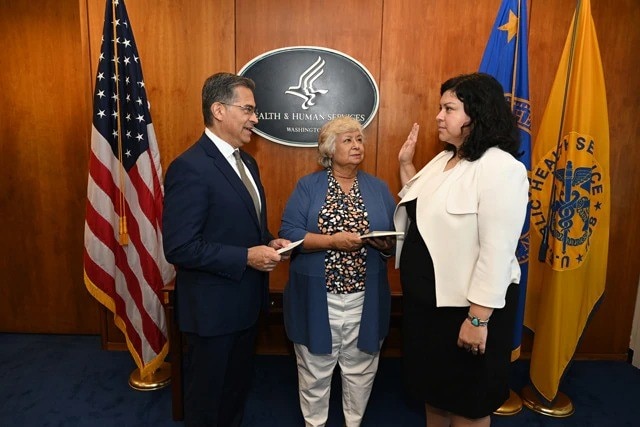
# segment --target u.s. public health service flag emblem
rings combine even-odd
[[[530,190],[531,210],[531,227],[542,237],[545,261],[555,270],[559,271],[576,269],[582,265],[590,249],[590,241],[598,226],[600,213],[603,208],[605,192],[610,191],[605,186],[604,172],[594,156],[596,143],[590,136],[572,132],[562,138],[556,149],[547,152],[532,170]]]

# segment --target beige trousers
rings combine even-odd
[[[294,344],[297,362],[300,404],[306,427],[323,427],[327,423],[330,396],[331,382],[336,363],[340,366],[342,382],[342,402],[346,427],[357,427],[361,424],[377,371],[380,351],[373,354],[361,351],[357,348],[358,332],[365,292],[358,293],[341,295],[327,294],[329,319],[332,336],[332,354],[311,354],[305,345]]]

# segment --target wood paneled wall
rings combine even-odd
[[[440,148],[435,128],[440,82],[456,74],[475,71],[478,67],[500,0],[324,0],[221,0],[213,1],[128,0],[127,5],[140,55],[164,168],[197,138],[203,129],[200,101],[201,86],[205,78],[216,71],[237,71],[255,55],[283,46],[314,45],[341,50],[364,64],[378,81],[381,97],[379,113],[367,129],[367,156],[363,168],[387,181],[394,192],[399,190],[396,155],[414,121],[421,124],[417,163],[426,163]],[[98,306],[84,289],[82,270],[84,208],[91,119],[91,101],[104,15],[105,0],[52,1],[0,2],[0,80],[2,84],[0,111],[0,216],[0,273],[0,331],[60,333],[98,333],[100,326]],[[640,197],[637,193],[640,176],[634,169],[640,158],[638,118],[640,114],[640,59],[632,53],[640,41],[640,7],[635,0],[592,1],[592,10],[601,49],[607,87],[611,137],[612,215],[608,277],[604,301],[588,326],[577,353],[609,358],[623,358],[627,351],[640,265],[637,261],[634,238],[640,231]],[[529,0],[530,81],[534,140],[576,4],[575,0]],[[280,214],[297,178],[316,169],[315,149],[282,146],[257,137],[248,148],[260,163],[268,199],[270,229],[276,234],[280,224]],[[284,288],[287,272],[284,264],[271,277],[271,288],[276,291]],[[397,271],[390,269],[394,293],[400,293]]]
[[[0,331],[95,333],[99,316],[92,298],[82,287],[83,281],[82,254],[84,213],[87,179],[88,142],[90,133],[91,101],[88,51],[82,49],[79,4],[54,0],[41,0],[32,2],[0,2],[0,44],[4,47],[0,56],[0,251]]]

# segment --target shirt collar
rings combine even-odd
[[[237,149],[213,133],[209,128],[205,128],[205,133],[217,147],[225,158],[229,158],[233,156],[233,152]]]

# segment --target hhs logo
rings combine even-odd
[[[325,94],[329,91],[320,89],[318,90],[314,89],[313,85],[317,78],[321,76],[324,72],[323,68],[326,62],[319,56],[318,60],[301,74],[297,86],[292,86],[284,93],[300,97],[304,100],[301,106],[302,110],[307,110],[311,106],[316,105],[314,100],[318,93],[321,94]]]
[[[256,82],[255,99],[260,112],[258,116],[259,122],[254,129],[255,133],[265,138],[280,144],[303,147],[317,146],[318,131],[322,125],[333,118],[346,115],[354,117],[365,127],[372,121],[378,109],[379,99],[378,87],[373,77],[365,67],[356,60],[341,52],[325,48],[300,46],[279,49],[265,53],[251,60],[238,73]]]

